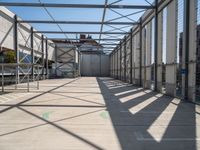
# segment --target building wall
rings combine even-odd
[[[14,42],[16,39],[14,36],[14,16],[16,15],[4,7],[0,7],[0,27],[1,25],[0,32],[0,46],[9,49],[14,50]],[[30,56],[31,52],[31,37],[30,39],[31,33],[31,26],[28,24],[19,24],[18,22],[18,31],[17,29],[18,35],[18,51],[22,53],[29,54]],[[41,46],[42,40],[42,36],[43,35],[34,33],[33,38],[34,39],[33,42],[34,55],[38,57],[42,57],[42,51]],[[54,49],[52,45],[47,47],[49,48],[48,55],[48,59],[50,60],[54,60]],[[48,43],[52,43],[52,41],[48,41]],[[45,55],[46,55],[45,51],[44,54]],[[20,18],[17,19],[21,20]]]

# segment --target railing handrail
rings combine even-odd
[[[22,63],[0,63],[0,66],[35,66],[42,67],[42,65],[38,64]]]

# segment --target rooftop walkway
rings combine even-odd
[[[74,79],[61,79],[40,81],[40,90],[32,90],[29,94],[21,93],[8,93],[0,96],[0,149],[3,150],[92,150],[121,150],[119,149],[129,150],[200,150],[200,107],[190,103],[181,102],[180,100],[150,91],[141,89],[111,78],[105,78],[86,77]]]

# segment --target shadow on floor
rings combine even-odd
[[[61,85],[16,104],[10,105],[0,105],[1,106],[8,106],[8,107],[0,111],[0,113],[3,113],[12,109],[12,108],[16,108],[44,122],[41,124],[37,125],[13,131],[5,133],[0,136],[5,136],[46,125],[50,125],[63,132],[76,138],[90,146],[94,149],[102,150],[101,143],[96,144],[65,128],[59,125],[58,122],[91,114],[106,109],[109,114],[121,147],[124,150],[194,150],[198,150],[196,138],[197,137],[196,118],[197,115],[194,104],[184,103],[177,99],[153,92],[150,90],[144,90],[139,87],[132,86],[129,84],[109,78],[97,78],[98,83],[106,104],[106,106],[100,103],[95,103],[90,100],[79,98],[76,100],[87,102],[91,105],[82,106],[76,105],[55,105],[25,104],[28,102],[45,94],[50,93],[68,98],[71,98],[67,95],[63,95],[58,89],[73,83],[73,81]],[[67,107],[89,107],[100,108],[97,110],[53,121],[43,118],[36,114],[26,109],[28,107]],[[67,93],[65,90],[63,93]]]
[[[94,149],[99,150],[104,150],[103,148],[96,144],[85,138],[84,138],[76,133],[73,132],[59,125],[58,122],[75,118],[87,115],[105,110],[106,109],[105,106],[101,105],[96,106],[90,105],[84,105],[86,106],[80,105],[31,105],[25,104],[25,103],[30,101],[41,96],[54,91],[77,80],[78,79],[71,81],[63,84],[52,89],[35,96],[23,101],[16,104],[4,104],[0,105],[1,106],[8,106],[8,107],[0,111],[0,113],[3,113],[8,111],[14,108],[16,108],[40,120],[44,122],[43,124],[36,125],[9,132],[0,135],[0,137],[1,137],[24,131],[39,127],[46,125],[50,125],[54,127],[59,130],[60,130],[69,135],[79,140],[84,143],[85,143]],[[97,110],[93,111],[77,115],[66,118],[58,119],[60,120],[50,121],[40,116],[22,107],[67,107],[80,107],[91,108],[89,107],[96,108],[100,108]],[[80,100],[82,100],[81,98]]]
[[[97,80],[106,103],[107,109],[111,119],[120,144],[123,150],[129,150],[193,150],[197,150],[196,131],[196,116],[195,105],[190,103],[185,103],[177,99],[170,97],[148,90],[144,90],[138,87],[134,87],[129,85],[130,84],[125,84],[120,81],[109,78],[97,78]]]

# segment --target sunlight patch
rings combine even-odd
[[[123,92],[117,93],[116,92],[115,96],[118,96],[126,94],[137,91],[142,89],[143,88],[138,88],[136,89],[128,90]]]
[[[144,91],[134,94],[121,98],[120,99],[121,102],[124,103],[130,100],[132,100],[139,97],[147,94],[147,92],[148,94],[150,90],[146,90],[148,91]]]
[[[181,100],[175,98],[165,109],[153,123],[147,130],[157,142],[160,142],[162,139],[170,123],[170,122],[172,119],[178,107],[178,103],[179,104]]]
[[[131,85],[119,85],[117,86],[109,87],[109,89],[115,89],[123,87],[127,87]]]
[[[131,108],[128,110],[133,114],[135,114],[139,112],[146,107],[155,101],[160,97],[162,96],[159,94],[157,95],[152,97],[146,100]]]
[[[196,109],[195,107],[196,111],[195,109],[196,113],[194,114],[196,114],[195,118],[196,116],[196,138],[199,139],[200,139],[200,106],[196,105]],[[199,147],[200,147],[200,140],[196,142],[196,146]]]

